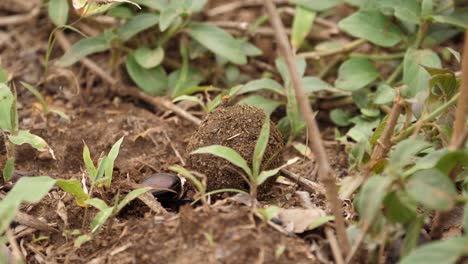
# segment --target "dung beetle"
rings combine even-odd
[[[153,174],[142,181],[141,184],[145,186],[153,188],[152,192],[151,190],[152,195],[158,199],[158,201],[174,201],[178,200],[182,197],[184,193],[183,188],[184,190],[184,184],[185,180],[183,180],[175,174],[171,173],[161,172],[163,173],[157,173]]]

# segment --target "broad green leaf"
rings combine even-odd
[[[421,151],[430,147],[429,143],[423,140],[419,139],[408,138],[398,143],[395,147],[394,151],[391,152],[389,161],[390,165],[396,168],[402,168],[410,164],[415,161],[414,158]]]
[[[109,187],[111,183],[112,179],[112,175],[114,167],[114,163],[119,153],[121,144],[123,141],[124,137],[121,137],[112,147],[110,151],[109,150],[108,158],[105,169],[105,172],[106,186]]]
[[[410,177],[405,187],[406,191],[411,198],[430,209],[437,210],[449,210],[455,205],[455,197],[457,193],[454,185],[448,176],[436,169],[427,169],[425,170],[420,170]]]
[[[86,204],[94,207],[101,211],[106,209],[110,207],[102,200],[98,198],[92,198],[87,200],[86,199]]]
[[[450,39],[459,34],[462,30],[459,28],[455,28],[447,24],[434,24],[429,27],[429,28],[423,41],[421,45],[422,48],[432,48],[436,46],[440,45]]]
[[[309,33],[311,31],[312,27],[316,14],[316,12],[306,9],[300,6],[296,6],[295,13],[293,23],[291,38],[291,43],[294,49],[298,49],[302,44],[306,37]]]
[[[113,213],[114,214],[118,214],[128,203],[137,198],[141,195],[150,190],[151,190],[151,187],[144,187],[146,188],[142,188],[136,189],[127,194],[122,201],[121,200]]]
[[[48,147],[48,145],[46,141],[40,137],[36,135],[30,133],[29,131],[25,130],[20,130],[17,135],[9,135],[8,137],[10,141],[16,145],[28,144],[30,145],[39,151],[46,151]]]
[[[330,90],[333,88],[331,85],[324,81],[316,77],[308,76],[302,77],[302,81],[306,94],[310,95],[315,92],[325,91]]]
[[[39,176],[37,177],[22,177],[14,186],[12,190],[8,193],[4,199],[0,201],[0,233],[4,232],[14,218],[18,209],[23,202],[32,203],[36,203],[40,201],[49,191],[53,187],[55,180],[47,176]]]
[[[441,156],[439,160],[435,166],[438,170],[445,174],[449,174],[456,165],[460,165],[464,167],[468,167],[468,150],[459,150],[457,151],[451,151],[446,153],[442,156]]]
[[[357,209],[359,213],[361,221],[364,226],[371,226],[380,210],[384,199],[387,194],[387,190],[391,184],[393,180],[389,177],[385,177],[380,175],[376,175],[371,177],[367,180],[358,194],[358,198],[356,204]]]
[[[375,92],[374,104],[383,105],[392,103],[396,95],[395,89],[394,89],[390,86],[384,83],[382,83],[378,85],[376,93]]]
[[[356,91],[364,87],[372,82],[378,78],[379,74],[375,67],[369,60],[362,58],[353,58],[346,61],[340,66],[338,74],[338,78],[335,82],[336,87],[343,90],[352,91]]]
[[[51,20],[55,25],[59,27],[65,25],[67,22],[68,18],[69,8],[68,1],[66,0],[50,0],[49,3],[48,10],[49,16]]]
[[[110,16],[121,19],[130,19],[135,16],[134,11],[133,13],[132,9],[127,6],[119,5],[121,6],[117,6],[111,9],[107,12],[107,15]]]
[[[12,107],[14,103],[14,96],[10,89],[6,84],[2,83],[0,83],[0,128],[1,130],[5,130],[12,131],[11,113]]]
[[[136,61],[139,65],[146,69],[154,68],[155,67],[160,65],[163,60],[165,55],[164,50],[163,48],[159,47],[155,49],[143,48],[141,48],[137,49],[133,54]]]
[[[143,31],[154,26],[154,25],[158,24],[159,20],[159,16],[155,14],[151,13],[142,13],[134,17],[121,27],[119,28],[118,33],[120,37],[124,42],[129,40],[134,36]]]
[[[442,263],[447,264],[454,264],[462,256],[467,255],[468,249],[467,250],[468,240],[468,236],[462,237],[451,237],[446,240],[433,242],[422,246],[413,251],[410,255],[402,259],[401,264],[438,264]]]
[[[136,61],[133,55],[129,54],[126,60],[126,68],[128,73],[132,79],[142,90],[151,95],[163,95],[166,93],[168,86],[168,78],[164,69],[160,66],[154,68],[146,69],[140,66]]]
[[[344,110],[340,108],[335,108],[337,109],[333,109],[330,113],[330,118],[334,124],[335,124],[338,126],[345,127],[350,125],[351,124],[350,120],[351,116],[351,113],[348,111]]]
[[[253,106],[258,108],[264,111],[267,116],[269,116],[283,103],[258,95],[252,95],[241,99],[237,104],[241,104]]]
[[[6,162],[3,169],[3,176],[4,182],[6,182],[10,181],[13,175],[14,170],[14,166],[15,160],[14,158],[9,158]]]
[[[468,8],[457,8],[452,14],[448,15],[437,15],[432,17],[435,22],[452,25],[466,29],[468,29]]]
[[[169,7],[163,9],[161,13],[159,24],[159,27],[161,31],[162,32],[166,31],[169,27],[179,15],[180,14],[178,8],[177,8],[173,6],[167,6]]]
[[[24,87],[33,94],[40,103],[43,109],[43,110],[46,114],[49,112],[48,105],[42,95],[36,88],[29,84],[24,82],[20,82],[23,86]]]
[[[405,170],[405,172],[403,176],[405,178],[413,174],[417,171],[423,169],[425,169],[434,168],[436,165],[440,160],[448,151],[445,147],[440,149],[432,152],[421,158],[417,160],[414,166],[407,170]],[[438,168],[443,172],[444,172],[442,168]]]
[[[62,190],[71,195],[76,199],[76,204],[82,207],[86,206],[86,205],[85,201],[89,199],[89,197],[87,193],[85,193],[82,187],[80,182],[76,179],[72,179],[68,180],[59,179],[56,181],[56,185],[62,189]]]
[[[234,38],[228,33],[220,28],[212,25],[197,23],[191,23],[188,29],[189,35],[208,49],[217,54],[226,58],[230,61],[236,64],[247,64],[247,59],[244,50],[240,42]]]
[[[399,43],[402,39],[402,34],[399,28],[395,25],[390,20],[377,10],[361,10],[344,19],[339,22],[339,27],[354,37],[363,38],[377,45],[385,47],[391,47]]]
[[[270,132],[270,119],[268,115],[267,115],[262,126],[260,133],[255,146],[254,151],[252,163],[253,169],[253,177],[256,178],[259,174],[261,165],[266,148],[268,144]]]
[[[250,177],[252,174],[252,172],[244,158],[238,153],[236,151],[229,147],[218,145],[210,145],[212,146],[203,147],[196,150],[190,153],[191,155],[198,154],[210,154],[224,159],[228,161],[234,165],[244,170],[245,173]]]
[[[189,180],[197,187],[198,191],[202,194],[204,194],[206,190],[205,186],[197,179],[194,175],[184,168],[178,165],[173,165],[175,166],[170,166],[169,169],[177,173],[185,178]]]
[[[95,179],[97,174],[97,170],[92,160],[88,146],[85,143],[83,150],[83,160],[88,171],[89,175],[92,179]]]
[[[403,21],[412,23],[419,24],[421,20],[420,15],[421,17],[421,9],[419,1],[415,0],[379,0],[378,3],[381,10],[385,13],[388,13],[384,11],[390,11],[391,14],[394,14],[394,16]]]
[[[85,57],[92,54],[105,51],[110,49],[111,45],[109,40],[106,34],[101,34],[100,36],[82,39],[77,42],[56,62],[58,66],[65,67],[72,65],[80,60]]]
[[[259,48],[252,44],[247,41],[242,41],[241,44],[243,48],[245,55],[250,56],[258,56],[262,55],[262,50],[259,49]]]
[[[410,199],[409,199],[408,195],[401,191],[393,191],[386,196],[384,200],[385,216],[393,222],[406,224],[407,223],[414,220],[417,215],[417,205]]]
[[[343,0],[333,0],[321,1],[301,0],[290,0],[291,2],[309,9],[317,11],[323,11],[327,9],[329,9],[343,2]]]
[[[417,94],[422,91],[428,90],[430,88],[429,85],[430,74],[425,70],[423,66],[438,68],[442,67],[441,66],[441,62],[439,58],[436,53],[430,50],[421,50],[409,49],[406,53],[404,58],[403,67],[403,83],[407,86],[403,89],[402,93],[405,97],[412,98]]]
[[[267,90],[281,95],[285,95],[285,89],[277,82],[271,79],[267,78],[261,78],[263,79],[259,79],[251,81],[242,86],[238,91],[237,94],[241,94],[262,90]]]
[[[422,0],[421,7],[421,17],[424,18],[425,18],[433,14],[433,0]]]

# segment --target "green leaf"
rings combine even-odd
[[[163,48],[159,47],[157,48],[152,50],[148,48],[140,48],[136,50],[133,54],[136,61],[139,65],[146,69],[154,68],[155,67],[160,65],[163,60],[165,55],[164,50]]]
[[[110,16],[121,19],[130,19],[135,16],[134,11],[133,13],[132,9],[127,6],[124,6],[120,5],[122,6],[117,6],[111,9],[107,12],[107,15]]]
[[[295,13],[293,23],[291,39],[291,43],[294,49],[298,49],[302,44],[306,37],[309,33],[311,31],[312,27],[316,14],[316,12],[306,9],[300,6],[296,6]]]
[[[426,216],[424,213],[424,215],[420,217],[416,217],[416,215],[412,220],[414,221],[409,226],[405,237],[403,243],[401,250],[401,254],[403,257],[406,256],[412,252],[417,246],[420,237],[421,231],[422,226],[423,226]]]
[[[432,15],[433,11],[433,0],[422,0],[421,7],[421,17],[424,18],[428,17],[428,16]]]
[[[124,137],[122,136],[112,147],[110,151],[109,150],[108,158],[105,169],[105,172],[106,186],[109,187],[111,183],[112,179],[112,175],[114,167],[114,163],[119,153],[121,144],[123,141]]]
[[[168,6],[166,9],[165,7],[161,13],[159,25],[160,31],[163,32],[170,26],[179,15],[180,14],[178,9],[177,8],[172,6]]]
[[[457,151],[450,151],[441,156],[439,160],[435,166],[437,169],[443,173],[448,175],[456,165],[460,165],[464,167],[468,167],[468,150],[459,150]]]
[[[6,162],[2,172],[3,172],[3,176],[4,182],[6,182],[10,181],[13,175],[14,170],[14,166],[15,160],[14,158],[9,158]]]
[[[107,156],[104,156],[101,160],[98,166],[98,171],[97,169],[96,176],[93,178],[91,177],[92,184],[99,183],[102,181],[103,176],[105,172],[107,162],[108,158]],[[91,174],[90,176],[92,176]]]
[[[238,90],[237,94],[241,94],[262,90],[267,90],[281,95],[285,95],[285,89],[277,82],[271,79],[267,78],[261,78],[263,79],[259,79],[251,81],[244,85]]]
[[[394,151],[390,153],[389,165],[398,168],[402,168],[414,162],[414,157],[421,151],[430,147],[430,144],[423,140],[419,139],[408,138],[398,143],[395,147]]]
[[[115,215],[119,213],[128,203],[137,198],[141,195],[145,193],[150,190],[151,190],[151,187],[144,187],[146,188],[142,188],[136,189],[127,194],[118,205],[113,213]]]
[[[7,83],[9,80],[9,74],[0,64],[0,83]]]
[[[133,2],[143,6],[145,6],[155,10],[162,10],[165,5],[167,5],[167,1],[165,0],[132,0]]]
[[[110,49],[111,45],[106,35],[101,33],[101,35],[94,37],[82,39],[75,43],[73,45],[56,63],[59,66],[63,67],[67,67],[72,65],[80,60],[85,57],[92,54],[105,51]]]
[[[253,178],[255,179],[259,174],[261,165],[266,148],[267,147],[270,133],[270,120],[269,116],[266,116],[256,144],[254,150],[253,158],[252,162],[253,170]]]
[[[285,86],[287,86],[291,84],[289,70],[284,58],[280,57],[275,60],[275,64],[285,84]],[[307,64],[305,58],[301,57],[295,57],[294,60],[295,65],[298,72],[298,75],[302,77],[304,75],[306,68]]]
[[[452,237],[446,240],[442,241],[438,241],[429,243],[418,248],[400,262],[400,264],[438,264],[442,263],[447,264],[454,264],[462,256],[467,254],[468,237]]]
[[[45,100],[41,93],[34,87],[31,85],[25,82],[20,82],[23,86],[24,87],[33,94],[40,103],[43,109],[46,114],[49,112],[48,105]]]
[[[151,95],[163,95],[166,93],[168,86],[168,79],[166,73],[162,67],[160,66],[154,68],[146,69],[140,66],[136,61],[133,55],[129,54],[126,61],[126,67],[127,71],[131,78],[142,90]]]
[[[205,106],[203,101],[198,97],[196,96],[182,95],[173,99],[172,102],[185,101],[189,101],[194,102],[200,105],[205,112],[207,112],[206,106]]]
[[[86,206],[86,205],[85,201],[89,199],[89,198],[88,194],[83,191],[81,184],[77,179],[73,179],[67,180],[59,179],[56,181],[56,185],[62,189],[62,190],[76,198],[76,204],[82,207]]]
[[[278,101],[272,100],[259,95],[252,95],[248,97],[243,98],[237,103],[240,104],[253,106],[259,108],[263,110],[267,116],[270,116],[282,103]]]
[[[312,93],[317,92],[323,91],[332,90],[332,86],[326,82],[316,77],[308,76],[302,78],[302,82],[306,93],[307,95],[311,95]]]
[[[88,146],[85,143],[83,150],[83,160],[88,171],[88,173],[91,178],[91,179],[95,179],[97,174],[97,170],[92,160]]]
[[[375,67],[369,60],[362,58],[353,58],[346,61],[340,66],[338,74],[338,78],[335,82],[336,87],[343,90],[352,91],[356,91],[364,87],[374,81],[380,75]]]
[[[247,59],[244,50],[240,42],[232,37],[230,34],[218,27],[212,25],[197,23],[191,23],[189,27],[189,35],[208,49],[218,55],[222,56],[226,58],[230,61],[236,64],[247,64]]]
[[[40,201],[49,191],[53,187],[55,180],[47,176],[39,176],[37,177],[24,177],[20,178],[13,188],[0,203],[0,233],[4,232],[14,218],[19,207],[23,202],[32,203],[36,203]]]
[[[293,164],[299,160],[299,158],[297,157],[287,161],[287,162],[279,167],[275,168],[270,170],[262,171],[256,180],[257,185],[261,185],[264,182],[269,178],[279,173],[280,170],[284,168]]]
[[[51,20],[55,25],[59,27],[65,25],[67,22],[68,18],[69,8],[68,1],[66,0],[50,0],[49,3],[48,10],[49,16]]]
[[[323,11],[327,9],[329,9],[343,2],[343,0],[334,0],[320,1],[300,0],[290,0],[291,2],[309,9],[317,11]]]
[[[432,17],[432,18],[435,22],[452,25],[466,29],[468,29],[468,8],[459,8],[449,15],[437,15]]]
[[[421,66],[440,68],[442,63],[436,53],[428,49],[422,50],[408,49],[405,55],[403,63],[403,83],[407,86],[403,89],[402,94],[406,97],[411,98],[420,92],[430,89],[429,84],[430,74]]]
[[[428,169],[424,170],[420,170],[410,177],[405,187],[406,191],[411,198],[430,209],[437,210],[450,210],[455,204],[456,190],[453,183],[447,175],[436,169]]]
[[[387,190],[391,184],[393,180],[389,177],[385,177],[380,175],[376,175],[369,178],[365,183],[360,191],[356,204],[357,209],[359,213],[361,221],[364,226],[371,226],[374,221],[377,214],[381,209],[382,204],[384,199],[387,194]]]
[[[400,223],[404,224],[414,220],[417,215],[417,207],[415,203],[410,199],[409,199],[408,195],[401,191],[393,191],[386,196],[384,200],[385,214],[387,218],[393,222]]]
[[[419,1],[415,0],[379,0],[378,2],[380,9],[386,13],[385,10],[390,10],[393,15],[403,21],[412,23],[416,24],[420,24],[421,20],[420,18],[421,14],[421,10]]]
[[[228,161],[234,165],[244,170],[244,171],[248,176],[252,176],[252,172],[244,158],[238,153],[236,151],[229,147],[218,145],[210,145],[212,146],[203,147],[196,150],[190,153],[191,155],[198,154],[211,154],[218,157],[222,158]]]
[[[205,88],[199,87],[199,85],[204,79],[203,74],[197,69],[189,66],[188,61],[187,63],[188,69],[182,68],[174,71],[169,74],[168,79],[168,85],[169,89],[168,94],[172,97],[176,97],[180,95],[187,95],[211,90],[216,91],[220,91],[215,88],[211,87],[207,89]],[[185,78],[182,78],[183,73],[185,73]]]
[[[376,93],[375,92],[374,104],[383,105],[392,103],[396,95],[395,89],[394,89],[390,86],[384,83],[382,83],[378,85]]]
[[[75,239],[74,243],[74,247],[76,248],[80,248],[81,246],[82,245],[87,242],[91,240],[92,240],[92,236],[88,234],[83,234],[85,235],[81,235]]]
[[[333,109],[330,113],[330,118],[333,122],[335,124],[338,126],[345,127],[350,125],[351,124],[350,120],[351,116],[351,113],[348,111],[344,110],[340,108],[335,108],[337,109]]]
[[[280,207],[273,205],[272,205],[265,208],[257,208],[256,211],[258,213],[262,216],[264,221],[268,222],[269,221],[275,217],[278,216],[280,209]]]
[[[6,84],[2,83],[0,83],[0,129],[9,131],[13,130],[11,119],[11,113],[12,107],[14,103],[14,96],[10,89]]]
[[[20,130],[17,135],[9,135],[8,137],[10,141],[16,145],[28,144],[39,151],[46,151],[48,147],[48,145],[46,141],[40,137],[36,135],[30,133],[29,131],[25,130]]]
[[[125,42],[129,40],[134,36],[143,31],[152,27],[157,24],[158,24],[159,20],[159,16],[155,14],[151,13],[142,13],[134,17],[121,27],[119,28],[118,33],[121,39]]]
[[[109,207],[105,202],[100,199],[97,198],[87,199],[86,203],[100,210],[100,212],[92,219],[91,224],[91,231],[92,233],[96,233],[107,221],[111,216],[114,210],[114,207]]]
[[[391,47],[399,43],[402,39],[402,34],[399,28],[380,12],[375,10],[361,10],[344,19],[339,22],[339,27],[354,37],[365,39],[379,46],[387,47]]]
[[[312,230],[317,228],[329,222],[334,221],[334,216],[324,216],[315,220],[308,226],[307,230]]]

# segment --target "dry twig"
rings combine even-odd
[[[338,196],[335,179],[335,174],[329,163],[327,155],[321,138],[319,130],[302,83],[298,73],[297,68],[294,62],[294,55],[291,49],[284,27],[273,3],[272,0],[267,0],[264,2],[268,13],[270,21],[275,31],[275,36],[282,54],[286,61],[290,75],[294,85],[296,99],[298,103],[300,111],[306,122],[308,135],[310,139],[310,146],[316,157],[319,168],[319,177],[321,181],[325,186],[327,199],[330,207],[335,218],[336,226],[336,230],[340,246],[344,254],[348,254],[349,244],[345,228],[345,224],[343,216],[341,203]]]
[[[0,17],[0,26],[13,25],[25,23],[30,21],[39,15],[40,9],[39,7],[36,7],[28,13],[27,14],[15,15]]]

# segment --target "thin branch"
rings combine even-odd
[[[336,237],[333,231],[330,227],[325,227],[325,232],[326,236],[331,248],[334,259],[336,264],[344,264],[343,254],[342,254],[337,242]]]
[[[248,7],[260,6],[263,5],[264,1],[262,0],[244,0],[242,1],[233,1],[229,3],[218,6],[208,10],[204,13],[209,17],[216,16],[231,12],[241,8]],[[285,4],[289,3],[289,0],[275,0],[274,2],[277,4]]]
[[[275,31],[275,36],[279,46],[281,53],[286,61],[291,78],[294,85],[296,99],[307,126],[307,132],[310,139],[309,142],[311,149],[317,158],[317,164],[319,168],[318,173],[320,180],[325,185],[327,200],[335,218],[337,237],[344,255],[347,254],[349,249],[349,244],[345,228],[345,223],[342,210],[342,204],[338,197],[337,189],[335,179],[335,173],[331,167],[321,138],[319,130],[302,83],[294,61],[294,55],[290,46],[284,27],[273,3],[272,0],[265,0],[265,6],[269,16],[270,22]]]
[[[0,17],[0,26],[14,25],[18,24],[22,24],[28,22],[29,22],[39,15],[40,11],[40,7],[36,7],[28,13],[27,14],[15,15]]]
[[[367,42],[363,39],[357,39],[353,41],[348,43],[347,43],[340,47],[334,49],[319,51],[308,52],[300,53],[297,55],[306,58],[316,59],[317,60],[323,57],[347,52],[353,50]]]

